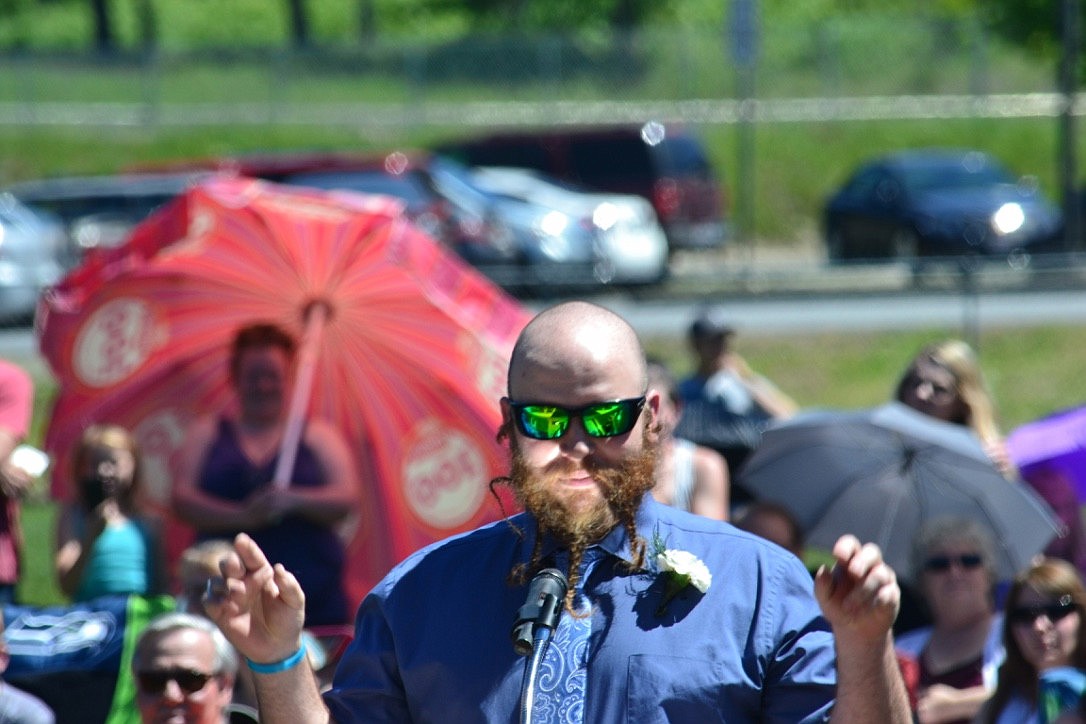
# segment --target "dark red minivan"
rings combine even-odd
[[[699,140],[681,127],[650,122],[638,127],[578,128],[509,131],[441,144],[434,149],[472,166],[508,166],[533,168],[567,181],[598,190],[641,195],[652,202],[672,249],[713,248],[722,246],[728,238],[724,191]]]

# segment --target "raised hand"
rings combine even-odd
[[[900,591],[894,571],[883,561],[881,551],[875,543],[861,544],[854,536],[846,535],[838,539],[833,549],[836,562],[829,570],[825,565],[816,573],[815,593],[823,612],[838,638],[847,637],[876,644],[885,640],[897,615],[900,604]]]
[[[262,663],[280,661],[289,657],[299,649],[304,623],[305,596],[295,577],[280,564],[272,565],[263,552],[247,534],[239,533],[234,542],[234,552],[219,562],[223,579],[210,586],[204,600],[206,610],[234,646],[248,659]]]

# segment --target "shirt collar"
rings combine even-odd
[[[624,526],[616,525],[601,540],[594,544],[608,553],[629,563],[633,563],[629,537]],[[656,517],[654,509],[655,503],[647,492],[636,513],[635,522],[638,535],[651,547]],[[530,514],[524,514],[514,523],[524,531],[524,536],[520,543],[519,560],[526,563],[530,558],[531,552],[538,529],[537,520]],[[550,535],[546,535],[542,543],[541,553],[544,560],[552,556],[563,547]]]

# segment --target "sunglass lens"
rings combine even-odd
[[[569,413],[561,408],[535,405],[527,405],[521,409],[519,416],[521,423],[522,432],[528,436],[536,439],[547,440],[556,439],[564,434],[569,424]]]
[[[1076,610],[1076,604],[1070,600],[1062,600],[1043,605],[1014,608],[1008,615],[1013,622],[1023,624],[1032,624],[1043,614],[1049,621],[1054,622],[1061,620]]]
[[[144,671],[136,674],[137,682],[140,690],[149,694],[160,695],[165,691],[169,681],[175,681],[180,689],[187,694],[191,694],[201,690],[213,676],[194,670],[183,670]]]
[[[146,693],[153,694],[160,694],[164,690],[169,677],[163,673],[155,672],[141,672],[137,674],[137,682],[140,690]]]
[[[586,432],[592,437],[607,437],[624,434],[631,429],[634,421],[631,403],[623,401],[594,406],[585,410],[582,417]]]
[[[964,554],[959,556],[934,556],[926,560],[924,566],[926,570],[934,572],[943,572],[948,571],[954,563],[966,570],[972,570],[977,568],[983,564],[983,557],[977,554]]]
[[[181,671],[176,674],[176,680],[180,688],[187,693],[194,693],[201,690],[207,683],[211,677],[209,675],[194,671]]]
[[[1065,604],[1057,603],[1047,607],[1046,613],[1050,620],[1055,621],[1061,620],[1075,610],[1075,606],[1071,603]]]

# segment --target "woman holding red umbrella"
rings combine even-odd
[[[230,379],[238,399],[236,414],[204,417],[191,426],[182,449],[173,492],[174,507],[181,519],[193,526],[201,539],[234,537],[241,530],[275,551],[278,558],[298,578],[306,595],[306,616],[308,625],[330,625],[348,623],[350,616],[342,582],[345,549],[336,529],[355,509],[358,499],[358,482],[355,465],[346,442],[334,427],[318,419],[305,423],[287,486],[273,483],[287,424],[287,396],[295,352],[295,339],[273,324],[254,324],[241,329],[235,334],[230,361]]]

